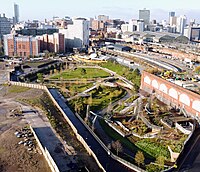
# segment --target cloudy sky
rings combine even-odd
[[[5,13],[7,17],[12,17],[14,12],[13,11],[13,6],[14,2],[19,5],[20,13],[20,20],[26,20],[30,19],[31,20],[35,19],[44,20],[45,18],[50,19],[54,16],[64,17],[65,16],[71,16],[94,17],[100,15],[98,14],[103,14],[108,15],[112,18],[119,18],[123,19],[127,21],[133,18],[138,19],[138,10],[141,9],[146,8],[151,10],[151,19],[157,19],[159,22],[163,19],[168,19],[168,11],[175,11],[177,16],[182,15],[186,15],[188,19],[194,18],[200,23],[200,0],[14,0],[16,1],[10,0],[0,0],[0,13]]]

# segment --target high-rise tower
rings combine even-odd
[[[14,4],[14,24],[18,23],[19,21],[19,5],[15,3]]]
[[[139,10],[139,19],[144,21],[145,26],[146,25],[150,23],[150,10],[142,9],[144,10]]]

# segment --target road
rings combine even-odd
[[[49,89],[50,92],[55,99],[58,103],[61,108],[62,108],[66,115],[67,116],[78,131],[79,135],[81,135],[89,146],[90,146],[91,150],[95,153],[99,161],[104,168],[107,172],[125,172],[132,171],[134,170],[129,169],[120,163],[113,159],[108,154],[103,148],[100,144],[93,136],[88,130],[75,115],[65,103],[64,99],[59,92],[55,89]]]

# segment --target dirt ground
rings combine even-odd
[[[0,97],[0,151],[0,171],[3,172],[33,172],[38,171],[45,172],[49,172],[50,170],[46,161],[41,153],[41,152],[37,147],[32,151],[28,151],[28,149],[23,145],[19,145],[18,143],[22,140],[24,139],[20,138],[17,138],[14,133],[18,130],[25,126],[27,126],[27,124],[23,118],[24,117],[11,117],[11,110],[17,107],[17,104],[10,99],[6,99],[6,97]],[[2,90],[0,92],[4,94]],[[8,95],[11,96],[12,98],[12,95]]]
[[[19,138],[18,138],[14,135],[15,131],[21,127],[21,124],[19,127],[18,122],[14,124],[18,126],[13,126],[0,135],[0,171],[3,172],[23,172],[35,172],[37,171],[42,172],[46,172],[50,171],[48,165],[43,156],[38,148],[35,150],[30,152],[24,145],[19,145],[18,143],[23,139]]]

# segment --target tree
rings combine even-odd
[[[145,164],[144,163],[145,158],[142,152],[140,151],[138,151],[135,156],[135,161],[138,165],[139,167],[141,164]]]
[[[123,151],[123,148],[119,140],[118,140],[114,142],[112,142],[112,148],[116,150],[118,156],[118,153]]]
[[[197,66],[194,71],[199,74],[200,72],[200,66]]]
[[[140,71],[137,67],[133,72],[134,75],[138,76],[142,75],[140,73]]]
[[[146,167],[146,171],[151,172],[160,172],[160,170],[158,166],[154,164],[148,164]]]
[[[43,76],[43,74],[41,73],[37,73],[37,78],[39,82],[43,82],[44,81]]]
[[[156,159],[155,163],[159,165],[160,170],[163,170],[164,169],[165,157],[163,156],[158,156]]]
[[[86,74],[86,69],[82,68],[81,70],[81,74],[84,75]]]

